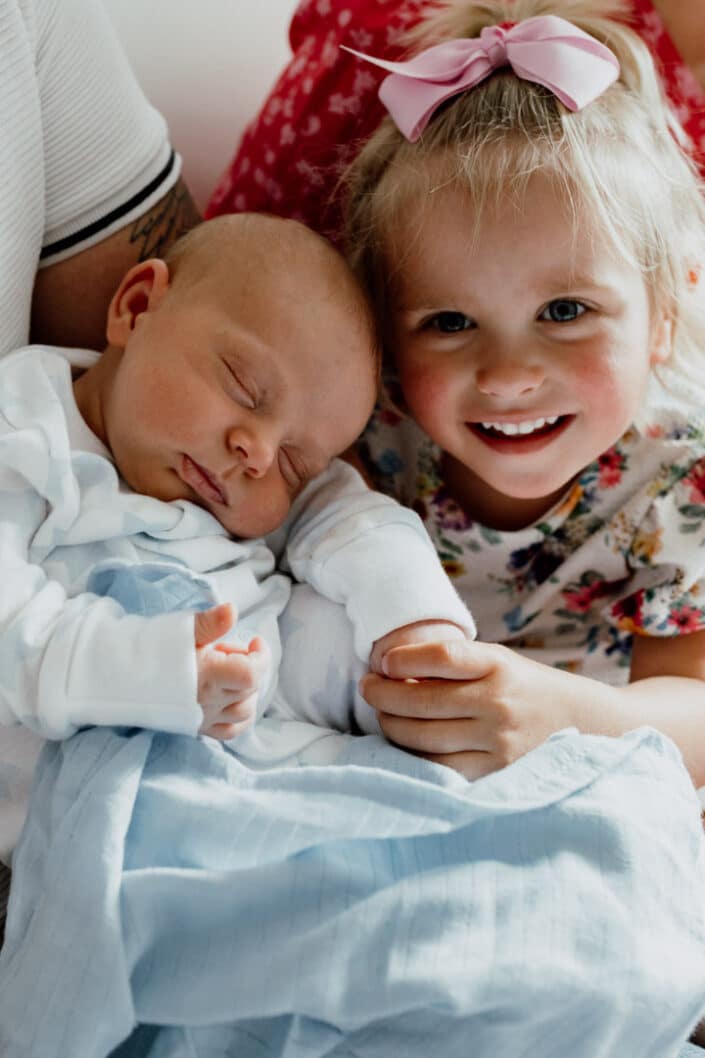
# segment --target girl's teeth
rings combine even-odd
[[[482,427],[486,429],[492,429],[508,436],[521,435],[527,435],[540,429],[547,425],[554,425],[558,420],[558,416],[552,416],[550,417],[518,423],[501,423],[481,422]]]

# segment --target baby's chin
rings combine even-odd
[[[121,477],[133,491],[166,502],[188,501],[211,514],[231,536],[244,540],[261,538],[273,532],[284,524],[289,512],[289,505],[283,510],[263,511],[261,502],[257,505],[251,502],[239,506],[234,503],[227,507],[207,502],[183,481],[177,472],[155,474],[152,478],[139,467],[134,469],[128,466],[121,467],[116,467]]]
[[[221,513],[209,508],[211,512],[231,536],[244,540],[260,538],[266,536],[280,528],[284,523],[288,514],[288,510],[282,514],[267,518],[260,515],[253,515],[242,512],[228,512],[228,516],[224,517]]]

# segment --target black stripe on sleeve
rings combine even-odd
[[[146,199],[165,181],[174,167],[176,158],[172,149],[169,159],[159,174],[142,189],[125,202],[97,220],[76,232],[42,248],[40,255],[40,259],[48,257],[70,248],[111,226],[114,222],[125,216]]]

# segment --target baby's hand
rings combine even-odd
[[[466,633],[456,624],[441,620],[427,620],[413,623],[394,630],[375,642],[370,658],[370,671],[379,675],[385,675],[382,665],[385,654],[393,648],[427,642],[443,642],[455,639],[467,639]]]
[[[269,650],[264,640],[259,637],[254,637],[245,649],[223,643],[212,644],[232,627],[236,616],[231,605],[223,604],[195,615],[194,629],[198,675],[198,701],[202,708],[204,718],[199,732],[222,741],[231,739],[242,733],[255,720],[259,686],[268,668],[270,657]]]

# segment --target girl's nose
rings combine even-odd
[[[516,398],[528,395],[540,387],[545,379],[543,368],[536,364],[529,364],[497,358],[476,371],[476,387],[484,394],[491,396],[506,398]]]
[[[257,478],[264,476],[272,465],[277,453],[277,445],[266,433],[263,429],[259,431],[234,428],[227,433],[227,446],[229,451],[235,458],[244,471],[251,476]]]

